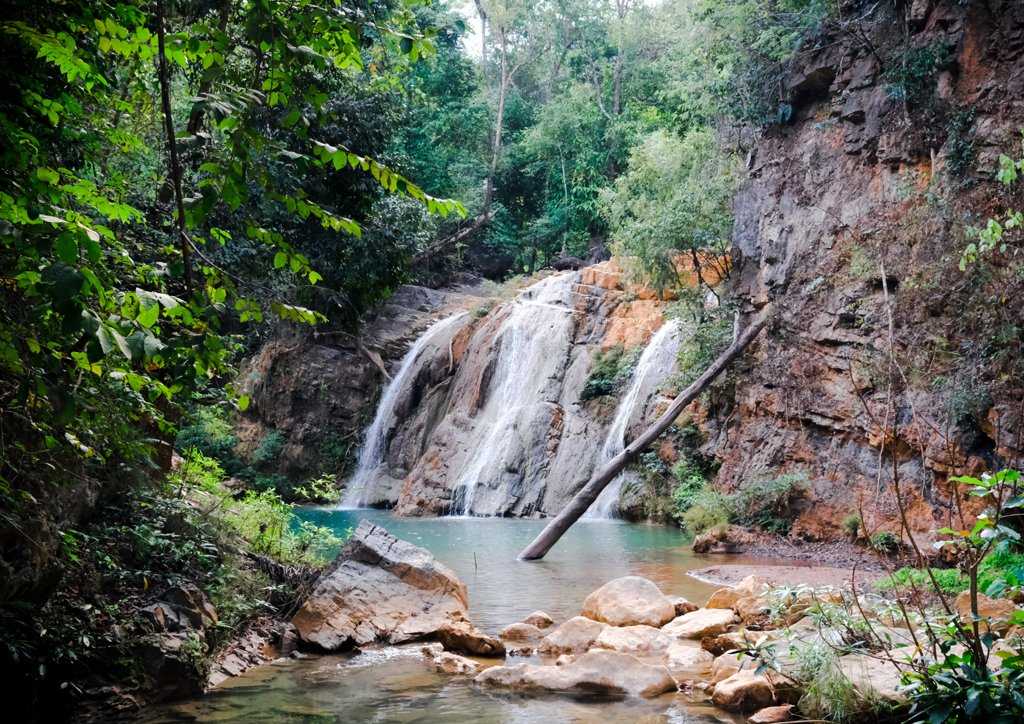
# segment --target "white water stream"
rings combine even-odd
[[[599,468],[624,450],[626,444],[625,435],[634,419],[643,413],[649,399],[673,368],[679,348],[681,327],[678,320],[668,320],[653,336],[641,355],[632,376],[629,388],[620,401],[600,453]],[[602,492],[586,512],[585,517],[593,519],[608,519],[616,517],[624,474],[620,473]]]
[[[433,341],[447,332],[466,316],[467,312],[459,312],[451,316],[437,321],[420,336],[402,359],[398,371],[383,391],[373,421],[367,430],[355,472],[349,481],[341,504],[341,508],[355,508],[364,507],[370,502],[369,495],[378,468],[383,464],[389,432],[395,425],[395,411],[402,392],[415,377],[425,360],[421,359],[423,350]]]
[[[519,428],[531,426],[531,408],[547,400],[552,381],[563,372],[572,337],[575,287],[579,279],[579,273],[565,273],[551,276],[527,288],[510,303],[510,310],[501,324],[495,340],[498,350],[493,376],[488,387],[486,402],[477,414],[467,442],[472,453],[456,477],[450,514],[472,516],[474,503],[481,485],[499,485],[506,466],[518,452],[524,432]]]

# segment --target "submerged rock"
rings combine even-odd
[[[447,649],[478,656],[502,656],[505,652],[505,648],[500,640],[480,631],[467,621],[457,621],[446,625],[437,630],[437,637]]]
[[[588,650],[608,625],[582,616],[578,616],[570,619],[553,630],[542,639],[537,648],[538,653],[554,656],[561,654],[570,654],[583,652]]]
[[[559,692],[654,697],[677,688],[676,683],[665,666],[647,664],[633,656],[612,651],[594,650],[581,655],[561,665],[541,666],[526,664],[492,667],[475,678],[478,684],[525,690],[536,689]]]
[[[663,632],[676,638],[695,639],[700,639],[707,636],[724,633],[736,618],[731,608],[723,608],[719,609],[700,609],[676,618],[662,628]]]
[[[791,703],[777,706],[766,707],[759,710],[747,720],[751,724],[778,724],[789,721],[794,718],[793,713],[794,706]]]
[[[554,620],[546,613],[542,611],[535,611],[521,621],[522,623],[534,626],[540,629],[544,629],[548,628],[554,624]]]
[[[395,538],[382,528],[363,520],[331,566],[319,580],[312,593],[292,620],[301,641],[328,651],[379,641],[397,643],[438,635],[444,629],[465,624],[468,601],[466,588],[451,570],[438,562],[426,550]]]
[[[674,603],[661,592],[657,585],[647,579],[636,576],[626,576],[609,582],[590,594],[584,601],[582,615],[588,618],[615,626],[645,625],[655,627],[659,627],[672,620],[676,615]]]

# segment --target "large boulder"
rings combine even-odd
[[[541,640],[537,648],[538,653],[551,656],[584,652],[588,650],[603,631],[608,625],[582,616],[578,616],[570,619],[554,629]]]
[[[739,592],[732,588],[727,587],[716,590],[707,601],[704,608],[713,609],[732,609],[741,596]]]
[[[605,628],[593,643],[594,648],[611,650],[639,656],[647,656],[660,655],[668,650],[674,640],[659,629],[643,625],[620,627],[609,626]]]
[[[1017,608],[1012,600],[991,598],[979,592],[978,597],[978,615],[981,620],[979,625],[984,632],[990,630],[1002,634],[1009,630],[1011,626],[1009,620]],[[955,609],[965,624],[969,625],[973,618],[969,591],[964,591],[957,596],[954,603]]]
[[[901,689],[901,672],[894,664],[878,657],[862,654],[849,654],[838,659],[838,668],[851,683],[860,700],[866,703],[881,702],[897,705],[905,704],[907,700]],[[898,659],[902,654],[894,651],[893,656]]]
[[[736,712],[750,712],[781,703],[780,698],[791,693],[780,681],[774,681],[769,674],[760,675],[749,669],[742,669],[715,685],[712,695],[712,702],[721,708]]]
[[[592,593],[585,599],[582,612],[583,616],[615,626],[645,625],[655,627],[659,627],[675,618],[675,607],[672,601],[660,591],[657,585],[645,578],[634,576],[626,576],[609,582]]]
[[[735,614],[731,609],[699,609],[675,619],[662,628],[663,632],[676,638],[685,639],[700,639],[706,636],[724,633],[736,620]]]
[[[666,666],[647,664],[630,655],[606,650],[590,651],[560,665],[552,666],[542,666],[527,664],[493,667],[478,675],[475,680],[478,684],[524,690],[536,689],[557,692],[638,696],[643,697],[654,697],[666,692],[676,690],[677,686]]]
[[[706,678],[714,658],[710,653],[696,646],[676,639],[669,647],[666,656],[667,665],[674,678],[678,681],[691,681]]]
[[[467,589],[450,569],[436,561],[428,551],[394,537],[382,528],[364,520],[359,525],[334,562],[318,581],[312,593],[292,620],[301,641],[327,651],[380,641],[395,643],[436,636],[443,629],[465,623],[468,604]]]

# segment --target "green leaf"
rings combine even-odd
[[[142,326],[148,329],[154,325],[159,318],[160,305],[154,301],[140,304],[140,310],[136,319]]]
[[[238,397],[237,402],[238,409],[243,412],[247,410],[250,405],[250,395],[242,395]]]
[[[273,261],[273,265],[275,269],[279,269],[284,267],[288,261],[288,255],[283,251],[278,251],[275,255]]]
[[[72,234],[66,233],[62,233],[56,239],[54,243],[54,251],[57,257],[62,261],[69,264],[75,263],[78,259],[78,243]]]

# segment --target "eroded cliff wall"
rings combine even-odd
[[[735,291],[752,310],[774,301],[777,320],[745,367],[733,375],[734,395],[705,411],[706,450],[722,462],[716,485],[728,491],[785,470],[806,472],[811,488],[793,534],[810,538],[838,538],[842,518],[864,507],[868,525],[895,529],[897,515],[891,458],[894,453],[912,528],[924,532],[945,521],[950,512],[946,481],[951,473],[982,471],[1020,462],[1022,383],[1020,375],[1022,312],[1020,261],[1009,255],[958,268],[967,228],[1015,202],[992,178],[999,153],[1021,156],[1020,132],[1024,124],[1024,2],[934,2],[916,0],[895,10],[881,3],[867,21],[837,29],[801,55],[787,82],[791,121],[768,129],[747,147],[747,176],[735,203]],[[892,307],[894,364],[891,368],[887,293]],[[849,19],[871,4],[845,3]]]

